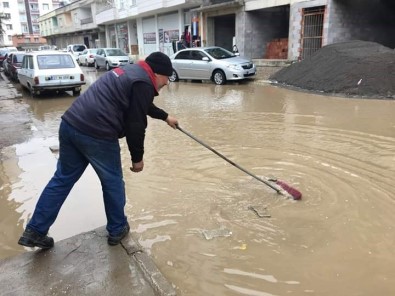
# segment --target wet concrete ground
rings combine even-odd
[[[163,276],[150,258],[135,241],[130,234],[117,246],[108,246],[106,241],[107,231],[103,227],[92,231],[80,234],[56,243],[54,248],[46,251],[39,250],[34,252],[27,252],[18,256],[5,259],[0,262],[0,280],[2,284],[1,295],[28,295],[32,296],[55,295],[127,295],[140,296],[163,295],[175,295],[175,291],[169,283]]]

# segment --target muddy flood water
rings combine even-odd
[[[395,295],[395,188],[395,101],[341,98],[308,94],[257,83],[232,84],[221,86],[205,83],[180,82],[169,85],[155,100],[156,104],[178,118],[180,126],[239,165],[260,177],[276,177],[301,191],[304,197],[299,201],[286,199],[264,184],[245,174],[181,132],[170,128],[163,122],[150,119],[146,139],[145,167],[143,172],[136,174],[129,171],[130,159],[125,140],[121,141],[127,200],[126,212],[133,232],[167,279],[173,284],[179,295],[250,295],[254,296],[289,295],[318,295],[322,296],[345,295]],[[4,172],[7,177],[1,196],[2,233],[0,257],[4,258],[27,251],[16,243],[33,210],[39,194],[54,172],[57,155],[48,148],[57,145],[57,131],[60,117],[73,100],[69,95],[55,98],[23,99],[30,107],[33,120],[33,137],[27,142],[6,148],[7,157],[3,159]],[[92,169],[88,168],[69,196],[50,232],[56,241],[104,225],[106,221],[99,182]],[[270,217],[260,217],[251,210],[251,206]]]

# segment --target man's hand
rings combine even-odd
[[[168,116],[166,120],[167,124],[171,127],[175,129],[176,129],[178,122],[178,120],[176,118],[169,115]]]
[[[130,170],[133,172],[141,172],[143,170],[144,166],[144,162],[142,159],[141,161],[136,163],[132,162],[132,167],[130,167]]]

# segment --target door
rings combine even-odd
[[[191,51],[191,61],[192,59],[191,68],[191,75],[197,79],[210,79],[211,75],[211,70],[209,58],[203,52],[199,51]],[[205,58],[207,59],[202,59]]]
[[[192,63],[190,50],[184,50],[186,51],[179,52],[175,57],[173,65],[180,79],[186,79],[190,77],[191,75],[191,65]]]
[[[19,69],[18,73],[18,77],[21,85],[27,88],[29,87],[28,85],[28,81],[31,80],[32,80],[33,62],[33,58],[31,55],[27,55],[23,57],[23,59],[21,69]]]
[[[323,29],[324,18],[325,10],[325,6],[315,7],[307,8],[303,9],[302,37],[302,42],[301,47],[302,47],[300,59],[302,60],[314,54],[318,50],[322,47]]]
[[[96,54],[96,57],[95,58],[97,66],[102,67],[106,66],[105,65],[105,53],[103,49],[99,49]]]

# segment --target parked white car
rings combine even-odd
[[[77,60],[79,65],[92,66],[94,65],[96,53],[97,53],[97,49],[86,49],[79,55]]]
[[[183,49],[174,54],[170,57],[173,68],[173,74],[169,78],[170,82],[174,82],[180,79],[199,80],[210,80],[219,85],[224,84],[228,81],[243,80],[256,74],[256,67],[251,60],[239,56],[223,48],[214,46],[212,47],[202,47]]]
[[[96,53],[95,62],[95,66],[97,70],[101,67],[105,68],[107,70],[124,65],[128,64],[129,63],[133,63],[133,61],[129,56],[129,55],[118,48],[99,48]]]
[[[67,52],[69,52],[73,54],[75,59],[77,60],[79,55],[86,49],[87,49],[87,46],[84,44],[69,44],[71,45],[67,45]]]
[[[35,52],[28,52],[23,58],[21,67],[18,71],[18,78],[21,85],[29,90],[32,96],[38,95],[45,91],[51,90],[54,91],[72,91],[74,95],[79,95],[81,91],[81,86],[86,84],[84,75],[81,69],[71,54],[66,52],[50,51],[39,51]]]

